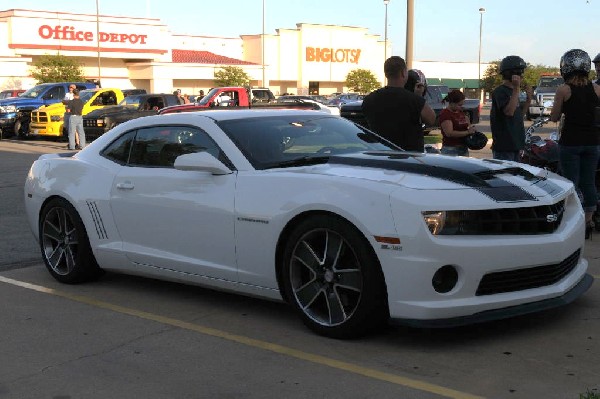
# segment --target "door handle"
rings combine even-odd
[[[134,189],[134,187],[133,183],[129,182],[123,182],[121,183],[117,183],[116,186],[119,189],[130,190]]]

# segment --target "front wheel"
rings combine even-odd
[[[300,223],[291,234],[285,246],[282,268],[283,287],[287,299],[300,314],[305,324],[311,329],[321,335],[336,338],[351,338],[360,336],[380,328],[388,318],[386,289],[380,266],[373,249],[361,233],[351,224],[343,219],[328,215],[322,215],[309,218]]]
[[[39,232],[41,250],[44,262],[51,275],[60,282],[71,284],[92,280],[100,276],[101,270],[95,260],[83,222],[75,209],[70,203],[63,199],[56,198],[46,204],[41,213]]]

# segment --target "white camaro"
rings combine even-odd
[[[572,184],[559,176],[525,164],[404,152],[368,131],[340,117],[317,111],[289,110],[231,110],[161,115],[136,119],[117,126],[77,154],[44,154],[33,164],[25,181],[24,194],[29,223],[39,242],[48,271],[60,282],[74,283],[96,278],[105,270],[159,277],[288,302],[298,311],[306,325],[318,333],[333,337],[359,336],[389,321],[424,327],[452,326],[507,317],[554,307],[573,301],[593,284],[582,254],[584,243],[584,214]]]

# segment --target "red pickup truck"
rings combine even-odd
[[[223,110],[235,108],[291,108],[314,109],[320,109],[320,107],[313,102],[285,103],[272,102],[275,98],[269,89],[247,89],[243,87],[220,87],[211,89],[199,102],[180,105],[176,105],[163,108],[158,113],[163,114],[199,111],[209,109],[223,109]],[[268,91],[266,94],[262,91]],[[260,95],[257,91],[261,91]]]

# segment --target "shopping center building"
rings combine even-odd
[[[241,67],[250,77],[252,86],[270,88],[275,94],[290,93],[304,94],[309,93],[326,94],[349,91],[345,84],[346,74],[355,69],[368,69],[383,83],[383,64],[385,54],[392,55],[392,43],[361,27],[298,23],[295,28],[280,28],[273,34],[242,34],[231,38],[177,34],[158,19],[15,9],[0,11],[0,89],[33,87],[36,83],[31,76],[32,63],[45,54],[58,54],[76,59],[82,66],[86,80],[100,80],[102,87],[137,88],[166,93],[179,89],[184,93],[197,94],[200,89],[206,91],[214,86],[214,73],[225,66]],[[446,83],[452,88],[464,88],[477,87],[478,63],[449,63],[434,61],[414,61],[413,67],[421,69],[433,83]],[[481,64],[482,75],[488,64]]]

